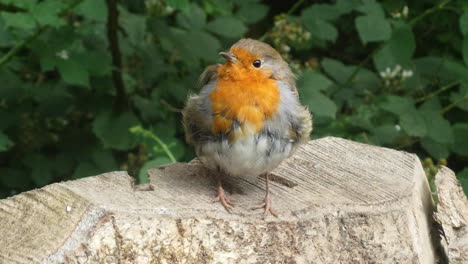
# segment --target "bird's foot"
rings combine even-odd
[[[221,203],[228,212],[231,213],[231,211],[235,203],[230,199],[226,196],[224,189],[220,186],[218,186],[217,191],[217,195],[214,201],[215,202],[221,202]]]
[[[272,202],[271,201],[269,193],[265,196],[264,202],[261,204],[257,206],[252,208],[252,210],[259,209],[264,209],[264,216],[266,217],[268,214],[269,213],[274,216],[277,217],[278,217],[278,215],[271,207]]]

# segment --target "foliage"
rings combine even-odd
[[[180,111],[188,94],[196,91],[196,80],[206,65],[222,61],[216,55],[241,37],[259,38],[270,43],[281,52],[298,75],[298,86],[302,100],[314,114],[314,138],[331,135],[416,153],[428,164],[446,164],[455,170],[468,191],[468,6],[464,0],[424,1],[409,1],[339,0],[320,3],[309,1],[278,1],[272,8],[257,0],[170,0],[122,1],[113,10],[114,0],[36,0],[22,1],[0,0],[0,196],[7,196],[56,181],[72,179],[123,168],[143,182],[147,168],[176,160],[187,161],[193,157],[193,150],[184,143]]]

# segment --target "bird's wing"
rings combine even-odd
[[[203,89],[206,85],[213,81],[217,78],[217,72],[219,65],[212,65],[208,66],[200,76],[200,77],[198,82],[199,88]]]
[[[206,68],[199,78],[199,86],[201,89],[199,94],[190,96],[182,113],[183,115],[183,122],[187,143],[196,145],[207,141],[215,137],[211,131],[212,117],[211,103],[209,99],[209,95],[213,89],[217,80],[217,71],[218,65],[211,65]]]
[[[290,127],[292,133],[293,139],[300,142],[305,143],[310,140],[310,135],[312,131],[312,116],[308,109],[301,105],[298,108],[297,114],[292,118],[291,123],[291,129]]]

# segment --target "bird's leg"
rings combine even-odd
[[[222,186],[221,175],[220,177],[219,171],[216,175],[217,183],[217,195],[215,199],[215,202],[220,202],[229,213],[232,208],[233,208],[234,204],[234,202],[226,196],[225,192]]]
[[[271,213],[273,216],[278,217],[277,213],[271,208],[271,200],[269,192],[269,173],[267,173],[265,174],[266,182],[266,194],[264,200],[264,202],[258,206],[257,206],[252,209],[260,209],[264,208],[264,212],[265,216],[269,213]]]

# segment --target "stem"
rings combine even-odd
[[[139,134],[140,135],[147,138],[150,138],[156,142],[161,146],[163,150],[171,161],[172,162],[176,162],[176,160],[174,156],[167,145],[155,134],[151,131],[147,130],[140,126],[135,126],[137,127],[132,127],[130,130],[131,133]]]
[[[151,132],[150,137],[158,143],[162,148],[171,161],[172,162],[174,163],[177,162],[177,161],[168,147],[158,136]]]
[[[342,87],[346,87],[349,86],[352,81],[356,76],[359,72],[370,59],[380,50],[385,46],[382,44],[371,52],[363,61],[361,61],[354,71],[352,73],[350,76],[342,86]]]
[[[453,108],[457,106],[460,103],[466,100],[468,100],[468,93],[466,93],[462,98],[454,102],[453,102],[447,106],[443,108],[440,112],[442,115],[449,111]]]
[[[33,41],[48,28],[46,27],[40,27],[35,33],[17,44],[4,55],[0,60],[0,68],[2,67],[10,61],[21,49],[29,44]]]
[[[118,30],[119,29],[118,20],[119,12],[118,14],[117,1],[115,0],[106,0],[107,4],[108,11],[107,28],[107,35],[109,43],[109,49],[111,53],[113,66],[112,75],[113,82],[116,90],[116,98],[114,104],[114,109],[118,112],[122,111],[127,105],[126,101],[126,97],[125,88],[121,72],[122,68],[122,58],[120,49],[119,45]]]
[[[450,83],[431,93],[416,100],[416,103],[420,103],[432,98],[437,95],[453,87],[457,86],[461,82],[460,80],[456,80],[456,81]]]
[[[287,15],[289,15],[296,11],[299,7],[304,1],[305,0],[300,0],[296,2],[287,13]]]
[[[451,0],[444,0],[437,5],[431,8],[426,10],[421,14],[414,18],[408,23],[411,25],[413,25],[420,21],[420,20],[433,13],[440,9],[444,8],[444,6],[448,4]]]

